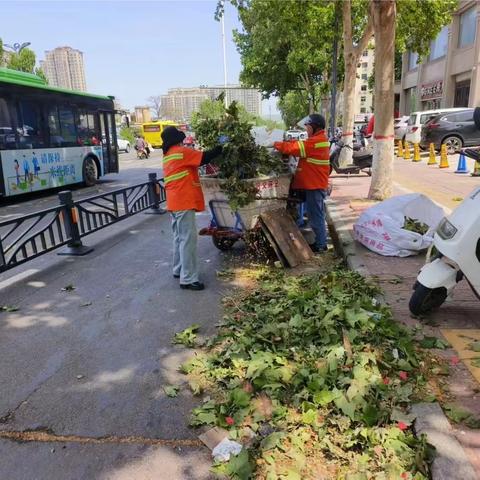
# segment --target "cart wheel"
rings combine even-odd
[[[411,297],[409,304],[409,309],[413,315],[421,315],[426,314],[433,310],[438,308],[443,304],[447,297],[447,291],[444,287],[432,289],[426,287],[417,281],[414,286],[414,292]]]
[[[236,241],[236,240],[230,238],[218,236],[213,235],[212,238],[213,243],[217,249],[218,249],[222,251],[227,251],[231,249]]]

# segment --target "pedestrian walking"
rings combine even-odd
[[[308,118],[305,124],[308,136],[307,140],[292,142],[274,142],[274,148],[287,155],[293,155],[299,158],[291,188],[297,190],[305,190],[307,212],[311,227],[315,234],[315,241],[310,247],[315,252],[322,252],[327,250],[327,245],[324,201],[327,195],[330,170],[330,145],[325,130],[325,119],[321,114],[313,113]]]
[[[199,274],[197,252],[197,230],[195,214],[205,209],[204,199],[199,177],[198,168],[207,164],[222,153],[223,146],[219,145],[211,150],[202,152],[182,145],[186,134],[172,126],[168,126],[161,134],[162,140],[164,180],[167,204],[167,210],[171,213],[172,222],[174,255],[173,256],[173,276],[180,279],[180,288],[192,290],[204,290],[204,284],[199,281]]]

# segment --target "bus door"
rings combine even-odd
[[[118,173],[119,169],[118,160],[118,155],[116,138],[116,134],[114,126],[115,125],[113,112],[99,112],[102,143],[102,148],[104,168],[104,173]]]

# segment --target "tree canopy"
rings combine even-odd
[[[330,1],[324,0],[313,2],[300,2],[296,0],[285,0],[281,2],[274,0],[251,0],[247,2],[237,3],[239,16],[244,31],[234,31],[234,39],[241,55],[243,68],[240,78],[243,84],[261,89],[265,97],[272,95],[281,96],[292,90],[305,90],[313,107],[317,107],[319,102],[318,85],[327,90],[329,86],[332,58],[334,4]]]

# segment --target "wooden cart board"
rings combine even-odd
[[[303,237],[300,231],[290,215],[283,209],[276,210],[265,212],[260,215],[262,222],[269,234],[267,237],[275,250],[280,250],[290,267],[294,267],[312,258],[313,253],[308,244]]]
[[[268,228],[262,220],[260,218],[259,223],[260,225],[263,233],[268,241],[275,252],[276,255],[283,267],[289,267],[289,264],[287,260],[278,246]]]

